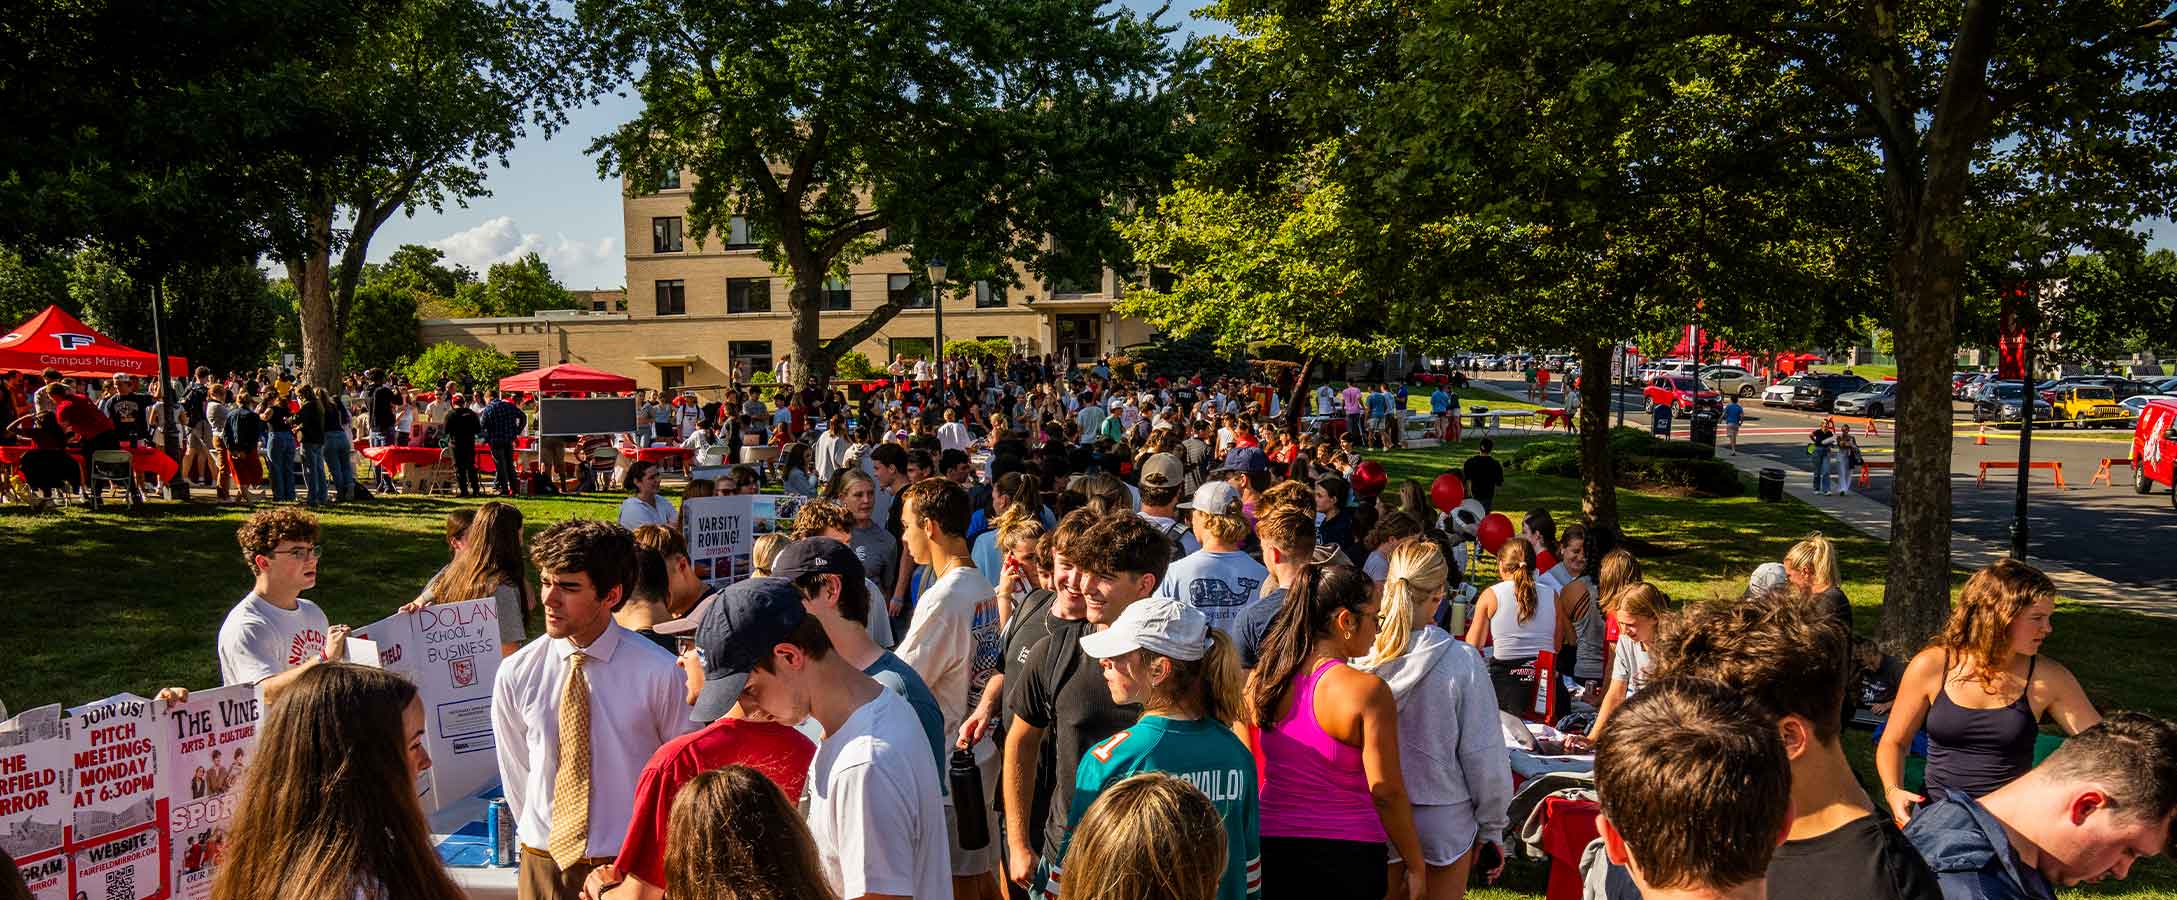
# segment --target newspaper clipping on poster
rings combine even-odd
[[[687,500],[683,511],[688,531],[686,536],[690,561],[697,577],[714,589],[746,579],[751,573],[753,501],[759,498],[746,495],[700,497]]]
[[[490,716],[492,687],[500,661],[498,620],[495,600],[488,598],[424,606],[413,613],[401,613],[358,629],[350,636],[373,642],[380,667],[405,675],[416,685],[425,710],[427,744],[434,766],[419,778],[418,790],[426,811],[434,811],[461,800],[496,780],[498,773]]]
[[[70,760],[63,710],[56,704],[26,711],[0,725],[0,846],[15,862],[31,892],[39,900],[69,900],[65,830],[71,814],[71,798],[67,788]]]
[[[141,900],[166,896],[165,824],[167,813],[159,766],[164,742],[153,701],[125,694],[69,710],[68,741],[72,769],[72,822],[69,833],[70,882],[73,893],[115,900]]]
[[[237,805],[245,767],[253,754],[263,710],[256,686],[245,684],[189,693],[188,699],[159,711],[168,747],[166,782],[169,807],[168,824],[172,896],[181,900],[202,900],[210,896],[212,880],[223,851]]]

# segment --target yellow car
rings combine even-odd
[[[2055,391],[2053,417],[2058,423],[2067,422],[2078,428],[2128,425],[2130,413],[2117,402],[2113,390],[2102,386],[2070,386]]]

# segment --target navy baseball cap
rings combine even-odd
[[[825,574],[836,575],[848,582],[858,582],[866,578],[863,564],[848,545],[835,539],[823,537],[810,537],[789,544],[780,551],[772,563],[772,576],[791,581],[805,574]]]
[[[1212,474],[1220,476],[1233,472],[1239,472],[1269,474],[1271,467],[1266,454],[1257,447],[1237,447],[1227,453],[1222,466]]]
[[[730,585],[719,592],[695,631],[695,644],[704,657],[704,685],[694,705],[691,719],[705,724],[723,717],[738,701],[753,670],[808,617],[800,593],[790,580],[774,577],[755,577]]]

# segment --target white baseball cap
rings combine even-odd
[[[1113,658],[1142,648],[1174,659],[1193,661],[1203,658],[1210,648],[1210,622],[1202,611],[1175,598],[1149,597],[1129,605],[1107,629],[1080,638],[1080,644],[1085,652],[1098,659]]]
[[[1243,509],[1243,497],[1239,490],[1228,482],[1220,480],[1206,481],[1198,487],[1189,503],[1182,504],[1181,508],[1217,515],[1239,515]]]

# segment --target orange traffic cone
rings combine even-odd
[[[1987,425],[1983,424],[1978,427],[1978,431],[1976,437],[1976,445],[1984,446],[1987,445],[1986,426]]]

